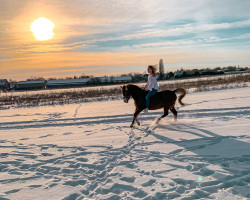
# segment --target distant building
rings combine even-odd
[[[79,79],[62,79],[52,80],[48,80],[46,83],[46,88],[64,88],[75,87],[84,86],[89,82],[90,78],[81,78]]]
[[[70,79],[66,79],[48,80],[46,83],[46,88],[64,88],[79,87],[89,85],[98,85],[108,83],[127,83],[132,81],[132,80],[131,76],[116,76],[114,77],[105,76],[101,77],[88,78]]]
[[[159,72],[160,74],[164,74],[164,66],[163,59],[160,59],[159,64]]]
[[[10,85],[8,81],[6,80],[8,79],[0,79],[0,87],[2,91],[8,91],[10,89]]]
[[[130,76],[116,76],[118,77],[113,77],[113,82],[118,83],[127,83],[132,81],[132,77]]]
[[[80,87],[90,85],[97,85],[104,84],[109,83],[107,84],[123,83],[127,83],[132,82],[132,77],[130,76],[114,76],[108,77],[110,76],[106,76],[102,77],[86,78],[66,79],[61,79],[41,80],[36,80],[20,81],[16,83],[12,83],[15,84],[13,88],[10,88],[10,83],[5,79],[0,79],[0,88],[4,91],[8,91],[12,89],[21,90],[33,90],[49,88],[67,88]]]
[[[95,77],[100,80],[101,83],[127,83],[132,81],[132,77],[130,76],[115,76],[107,77],[109,76],[106,76],[102,77]]]
[[[44,80],[31,80],[29,81],[21,81],[17,82],[16,86],[16,90],[29,90],[44,89],[45,87],[45,85],[46,81]]]

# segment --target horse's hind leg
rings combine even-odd
[[[174,117],[174,120],[177,121],[177,112],[175,108],[173,107],[171,109],[170,107],[170,111],[173,113]]]
[[[157,125],[161,120],[163,118],[167,116],[168,114],[168,108],[164,108],[164,113],[156,122]]]
[[[140,123],[137,118],[135,120],[138,125],[139,127],[140,125]]]

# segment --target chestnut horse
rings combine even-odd
[[[164,109],[164,113],[163,114],[156,122],[156,124],[158,124],[162,118],[166,117],[168,114],[168,110],[169,110],[173,113],[175,121],[177,120],[177,111],[176,111],[174,106],[175,106],[176,99],[177,99],[176,93],[180,93],[180,95],[178,98],[180,105],[186,105],[180,100],[186,95],[186,91],[182,88],[179,88],[173,91],[167,90],[166,90],[159,92],[158,91],[155,95],[151,97],[150,102],[149,110],[154,110],[162,108]],[[145,99],[148,92],[135,85],[131,84],[127,84],[129,85],[125,85],[121,86],[121,89],[123,97],[124,102],[127,104],[131,96],[134,100],[135,106],[135,111],[132,123],[131,123],[130,127],[133,127],[135,120],[139,126],[141,124],[140,123],[137,118],[137,117],[141,111],[143,111],[146,107],[146,101]]]

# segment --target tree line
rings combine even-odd
[[[213,68],[193,69],[186,69],[180,68],[179,70],[167,72],[165,73],[157,73],[158,79],[159,80],[168,80],[184,78],[194,77],[210,75],[217,75],[226,73],[243,72],[249,71],[249,67],[240,67],[239,65],[237,66],[219,67]],[[149,75],[145,72],[146,73],[130,73],[119,75],[122,76],[131,76],[132,80],[132,82],[139,82],[146,81],[148,76]],[[93,85],[102,83],[99,79],[99,78],[92,75],[89,75],[83,74],[79,76],[68,77],[62,78],[59,79],[75,79],[90,78],[89,84],[90,83],[94,84]],[[58,78],[50,78],[46,79],[42,77],[32,77],[27,79],[26,80],[26,81],[39,80],[58,80]],[[10,82],[16,82],[14,81],[10,79]],[[109,76],[110,79],[111,77],[111,81],[113,76]],[[109,77],[107,76],[103,76],[107,78]],[[108,83],[112,83],[112,80],[111,82]]]

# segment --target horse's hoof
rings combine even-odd
[[[133,125],[130,125],[130,128],[133,128]]]

